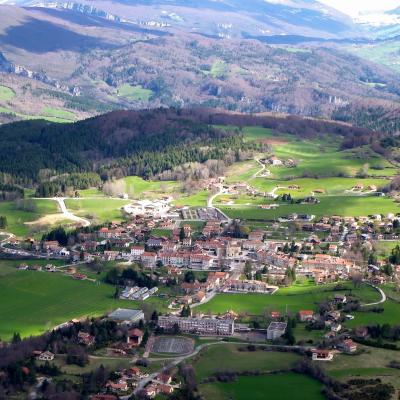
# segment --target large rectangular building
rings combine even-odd
[[[118,309],[114,311],[108,315],[108,319],[124,325],[132,325],[137,323],[141,320],[145,321],[144,320],[145,318],[143,311],[141,310],[128,309],[124,309],[118,308]]]
[[[226,319],[198,318],[190,318],[170,316],[161,316],[158,320],[158,326],[168,331],[173,330],[177,325],[181,332],[204,335],[213,335],[230,336],[234,334],[234,320]]]
[[[267,339],[270,340],[275,340],[281,337],[285,334],[287,326],[287,323],[281,322],[271,322],[267,330]]]

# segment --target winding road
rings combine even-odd
[[[69,211],[68,210],[65,203],[66,198],[60,198],[56,197],[58,198],[53,198],[51,199],[57,201],[58,204],[61,211],[66,218],[78,223],[85,227],[87,227],[91,225],[90,221],[84,218],[79,217],[75,215]]]
[[[138,394],[142,390],[163,371],[177,366],[184,361],[197,355],[199,352],[208,347],[218,345],[244,345],[265,346],[273,348],[283,348],[292,350],[295,349],[300,349],[309,350],[312,346],[302,346],[272,345],[264,343],[256,342],[229,342],[219,341],[217,342],[207,343],[197,346],[192,353],[172,359],[170,364],[166,365],[156,372],[153,373],[148,376],[140,381],[133,394]]]
[[[366,307],[379,305],[385,303],[387,299],[387,297],[383,290],[380,288],[374,285],[370,284],[367,284],[379,292],[381,296],[381,299],[377,302],[366,304],[362,304],[361,307]]]

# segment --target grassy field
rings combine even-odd
[[[128,84],[124,84],[120,86],[119,86],[117,90],[117,93],[119,97],[124,97],[133,100],[139,101],[148,102],[153,94],[152,90],[146,89],[141,86],[142,85],[133,86]]]
[[[311,176],[326,177],[338,176],[340,173],[344,176],[355,176],[365,164],[369,164],[368,174],[372,176],[392,176],[396,173],[396,169],[391,166],[387,161],[370,150],[365,148],[345,151],[340,150],[341,139],[326,135],[310,140],[304,139],[300,140],[292,135],[279,134],[279,136],[273,134],[272,130],[256,127],[243,128],[243,133],[246,139],[251,141],[258,140],[271,140],[274,155],[283,160],[292,159],[297,161],[297,166],[292,168],[286,167],[271,167],[271,178],[276,179],[287,179],[300,178],[307,175]],[[374,169],[378,164],[382,169]]]
[[[366,147],[350,150],[342,151],[340,148],[341,142],[341,138],[332,136],[324,135],[310,140],[306,139],[299,139],[293,135],[281,133],[277,134],[268,129],[257,127],[247,127],[241,130],[247,141],[256,141],[267,140],[272,146],[272,152],[279,158],[283,160],[292,159],[297,161],[297,166],[292,168],[283,166],[269,168],[272,173],[271,179],[289,179],[300,178],[307,174],[312,176],[325,177],[332,177],[342,175],[352,177],[367,163],[369,167],[368,174],[372,176],[392,176],[396,174],[396,169],[383,158]],[[375,169],[378,165],[380,169]]]
[[[89,281],[78,281],[59,273],[53,273],[34,271],[18,271],[15,267],[21,263],[16,260],[0,260],[0,338],[7,341],[15,332],[19,332],[22,336],[37,335],[61,323],[77,318],[96,316],[100,316],[119,307],[128,308],[137,308],[141,306],[139,302],[120,300],[115,300],[113,296],[115,291],[115,287],[103,283],[99,284]],[[151,310],[156,308],[160,311],[165,312],[164,300],[157,297],[152,297],[145,302]],[[24,260],[25,263],[36,265],[45,265],[50,262],[46,260]],[[51,261],[52,264],[61,265],[62,261]]]
[[[224,383],[220,382],[209,384],[201,385],[200,389],[206,400],[228,400],[232,399],[239,400],[248,400],[251,393],[251,400],[279,399],[280,400],[321,400],[325,397],[321,394],[322,386],[319,382],[307,376],[289,372],[262,376],[255,376],[239,377],[235,382],[229,383]],[[301,390],[295,390],[295,388],[301,388]]]
[[[229,68],[228,66],[224,61],[220,60],[216,60],[213,64],[210,71],[210,75],[215,78],[219,79],[225,77],[229,72]]]
[[[391,177],[397,173],[396,169],[380,156],[366,148],[344,151],[340,150],[341,138],[324,135],[311,140],[301,139],[289,134],[277,134],[268,129],[257,127],[245,127],[241,131],[247,141],[265,141],[273,148],[272,153],[282,160],[292,159],[296,161],[297,167],[275,166],[267,166],[271,173],[268,177],[253,177],[260,167],[254,160],[237,163],[229,167],[227,173],[227,183],[247,182],[253,187],[262,192],[270,192],[278,187],[275,193],[279,195],[289,192],[294,199],[304,198],[319,190],[323,193],[315,195],[322,201],[318,205],[278,203],[280,207],[273,210],[262,210],[259,205],[273,203],[271,199],[244,195],[234,196],[219,196],[215,202],[230,217],[245,220],[256,220],[263,221],[274,220],[292,213],[303,214],[312,214],[318,217],[326,215],[359,216],[382,213],[383,214],[400,212],[399,205],[390,199],[376,196],[368,192],[375,187],[379,190],[388,184]],[[369,177],[363,179],[355,177],[361,171],[366,172]],[[351,190],[358,184],[362,184],[365,188],[358,192]],[[300,187],[288,189],[289,186]]]
[[[26,211],[17,209],[17,208],[14,202],[0,202],[0,214],[7,217],[8,226],[6,230],[18,236],[23,236],[28,234],[32,228],[24,223],[35,221],[46,215],[59,213],[58,207],[56,202],[51,200],[36,200],[38,199],[32,200],[36,206],[36,211]]]
[[[225,174],[227,183],[233,183],[246,181],[250,180],[253,175],[261,169],[261,167],[255,160],[246,161],[235,163],[229,166]]]
[[[196,193],[192,195],[187,196],[183,196],[179,198],[174,201],[174,205],[179,206],[199,207],[203,207],[207,206],[207,201],[210,196],[211,195],[209,191],[205,190]]]
[[[179,182],[167,181],[148,181],[136,176],[130,176],[123,179],[126,186],[126,192],[132,197],[139,198],[150,197],[148,198],[161,197],[162,195],[173,194],[181,189]]]
[[[392,300],[387,300],[384,304],[380,305],[384,310],[382,313],[368,312],[368,308],[367,308],[361,312],[354,312],[355,319],[351,321],[346,321],[346,326],[351,327],[372,325],[375,324],[383,324],[398,325],[400,320],[400,303]]]
[[[97,199],[70,199],[65,201],[66,205],[69,210],[77,215],[99,222],[121,221],[123,217],[121,209],[124,205],[129,204],[129,201],[116,199],[102,198]]]
[[[400,61],[399,50],[400,42],[398,41],[380,42],[374,45],[369,44],[367,45],[353,45],[348,47],[348,50],[353,53],[360,57],[376,63],[381,64],[390,68],[397,72],[400,72]]]
[[[46,106],[42,109],[42,114],[47,117],[52,117],[65,120],[74,121],[76,117],[74,113],[62,109]]]
[[[323,197],[327,195],[353,195],[362,194],[362,192],[351,192],[351,189],[358,184],[362,184],[364,187],[364,192],[367,192],[369,186],[376,186],[378,190],[390,182],[386,179],[371,178],[365,179],[339,177],[331,177],[327,178],[316,179],[308,178],[304,178],[287,181],[283,180],[275,180],[264,178],[257,178],[251,182],[251,185],[261,191],[269,192],[278,187],[282,187],[285,189],[279,189],[276,194],[290,193],[295,198],[310,196],[315,190],[323,190],[324,194],[318,194],[317,197]],[[287,188],[290,186],[298,186],[300,189]]]
[[[324,366],[328,373],[328,374],[337,379],[344,380],[354,377],[366,377],[381,378],[383,381],[392,383],[397,389],[400,389],[400,370],[391,368],[388,368],[388,364],[392,361],[400,362],[400,352],[397,352],[383,349],[360,346],[362,353],[355,356],[342,354],[336,355],[334,360],[332,363],[328,363]]]
[[[53,273],[29,271],[21,271],[13,270],[2,276],[0,282],[0,337],[6,340],[10,338],[14,332],[18,332],[23,336],[36,335],[42,333],[46,330],[71,319],[87,316],[99,316],[120,306],[134,306],[134,303],[128,303],[121,301],[113,300],[114,287],[103,284],[99,286],[90,281],[77,281],[57,273]]]
[[[4,86],[0,85],[0,100],[3,101],[8,101],[14,98],[15,97],[15,93],[11,88]]]
[[[315,205],[305,204],[299,204],[281,203],[279,208],[272,210],[264,210],[256,206],[236,205],[229,205],[231,206],[221,205],[220,209],[232,218],[239,218],[245,220],[274,220],[278,218],[286,216],[292,213],[303,214],[312,214],[318,217],[335,215],[344,216],[367,216],[373,214],[384,214],[393,213],[395,214],[400,212],[400,205],[387,197],[383,198],[374,196],[329,196],[320,198],[320,203]],[[266,200],[265,203],[271,203]]]
[[[277,370],[288,369],[294,366],[296,362],[300,360],[300,356],[294,353],[269,352],[260,350],[255,352],[242,352],[238,350],[240,346],[232,344],[219,344],[210,346],[203,350],[197,358],[192,362],[195,369],[197,379],[201,380],[217,372],[228,371],[232,371],[237,372],[251,370],[259,370],[262,372],[269,372]]]
[[[377,301],[379,297],[378,293],[368,286],[363,286],[355,290],[349,283],[344,284],[345,290],[337,292],[333,290],[335,285],[318,286],[306,285],[296,285],[292,287],[280,289],[276,294],[272,295],[250,294],[220,294],[214,297],[211,301],[193,309],[197,312],[214,313],[212,314],[224,313],[231,310],[244,315],[261,315],[266,311],[275,311],[296,313],[300,310],[308,309],[315,310],[318,303],[333,297],[335,293],[349,293],[350,291],[364,302]]]
[[[168,229],[162,229],[156,228],[151,230],[150,234],[155,236],[158,237],[163,237],[172,238],[172,234],[173,234],[172,230]]]

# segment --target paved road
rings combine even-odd
[[[231,218],[230,218],[223,212],[218,208],[213,205],[215,198],[223,194],[228,193],[223,187],[223,185],[220,185],[219,191],[211,196],[208,200],[207,202],[207,206],[208,208],[212,208],[218,210],[226,219],[229,223],[231,220]]]
[[[139,393],[143,389],[162,372],[168,368],[169,369],[177,366],[184,361],[197,355],[201,351],[205,348],[216,345],[245,345],[264,346],[280,348],[291,349],[299,349],[308,350],[313,347],[307,346],[290,346],[270,345],[265,343],[253,342],[225,342],[222,341],[218,342],[208,343],[197,346],[195,350],[190,354],[173,359],[170,364],[166,365],[161,369],[151,374],[147,377],[141,380],[133,393],[135,394]]]
[[[61,211],[67,219],[69,219],[78,223],[85,227],[87,227],[91,225],[90,221],[84,218],[79,217],[75,215],[69,211],[68,210],[65,203],[65,198],[54,198],[55,201],[57,201]]]
[[[367,284],[379,292],[381,296],[381,299],[377,302],[366,304],[362,304],[361,307],[366,307],[378,305],[382,304],[387,301],[387,297],[386,295],[382,289],[374,285],[370,284]]]
[[[259,160],[260,159],[255,158],[255,160],[261,167],[261,169],[254,173],[250,179],[249,180],[249,181],[253,180],[259,176],[262,173],[266,170],[266,165]]]
[[[4,239],[0,241],[0,245],[3,246],[7,243],[8,243],[10,239],[15,237],[15,235],[8,232],[4,232],[0,231],[0,236],[6,236],[6,238],[4,238]]]

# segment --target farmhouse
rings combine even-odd
[[[281,337],[285,334],[287,326],[287,323],[281,322],[271,322],[267,330],[267,339],[270,340],[275,340]]]
[[[299,318],[301,322],[308,322],[312,320],[314,316],[314,312],[310,310],[302,310],[300,311],[299,312]]]
[[[144,333],[139,329],[135,329],[137,328],[130,330],[127,333],[127,344],[131,346],[132,347],[137,347],[141,345],[143,339]]]
[[[357,351],[357,345],[353,340],[349,339],[347,339],[337,345],[338,349],[346,353],[353,353]]]
[[[283,164],[282,160],[279,159],[275,156],[271,156],[268,161],[270,165],[275,166],[282,166]]]
[[[50,361],[54,360],[54,354],[49,351],[46,351],[41,353],[37,356],[37,360],[42,361]]]
[[[78,342],[86,346],[90,346],[94,344],[95,342],[95,338],[91,335],[88,333],[81,331],[78,334]]]
[[[313,349],[312,352],[312,360],[315,361],[332,361],[334,356],[334,354],[331,350],[327,350]]]
[[[122,380],[121,380],[117,383],[115,383],[111,381],[109,381],[106,385],[107,388],[114,392],[124,392],[128,391],[128,385],[126,381]]]

